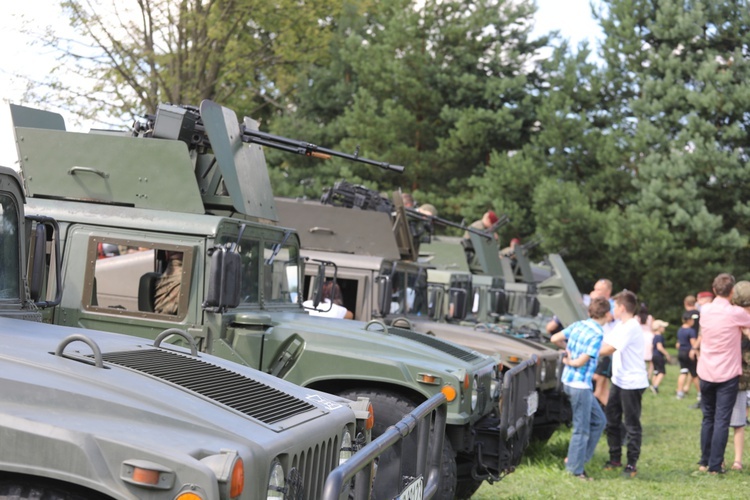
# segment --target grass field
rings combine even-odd
[[[688,408],[696,401],[694,389],[683,401],[675,398],[676,381],[679,371],[678,366],[670,365],[657,397],[647,389],[643,396],[643,440],[637,478],[625,479],[618,471],[603,471],[602,466],[609,458],[605,434],[600,440],[593,459],[586,467],[586,472],[595,480],[585,482],[568,475],[563,466],[571,431],[564,427],[558,430],[546,445],[532,444],[516,471],[494,485],[484,484],[472,498],[478,499],[595,498],[625,499],[660,498],[750,498],[750,444],[746,435],[745,471],[728,471],[725,475],[713,476],[698,472],[697,462],[700,457],[700,440],[701,410]],[[731,466],[734,458],[733,433],[731,429],[725,455],[727,467]]]

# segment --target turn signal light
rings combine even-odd
[[[175,500],[204,500],[203,497],[195,493],[191,492],[185,492],[178,494],[175,498]]]
[[[468,390],[470,386],[470,377],[468,373],[464,376],[463,387],[464,390]]]
[[[457,391],[451,386],[447,385],[442,387],[441,392],[445,395],[448,402],[451,402],[455,400],[457,395]]]
[[[508,361],[512,363],[518,363],[521,361],[519,357],[517,356],[508,356]]]
[[[370,430],[373,428],[374,424],[374,414],[373,405],[370,403],[368,406],[368,411],[369,415],[365,423],[365,430]]]
[[[417,381],[421,383],[432,385],[440,385],[441,381],[440,377],[433,375],[425,373],[418,373],[417,376]]]
[[[244,489],[244,482],[245,478],[244,471],[244,464],[242,459],[238,458],[235,463],[231,474],[230,491],[230,497],[234,498],[240,496]]]
[[[159,471],[154,470],[150,470],[138,467],[134,467],[132,474],[132,481],[139,484],[146,485],[156,485],[159,483],[159,479],[160,475]]]

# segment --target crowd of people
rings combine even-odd
[[[583,468],[591,460],[601,435],[606,434],[610,457],[604,465],[605,470],[621,469],[625,477],[636,477],[642,441],[641,411],[643,394],[647,389],[659,396],[671,356],[667,348],[664,334],[669,323],[652,317],[633,292],[623,290],[612,297],[612,282],[601,278],[589,295],[588,310],[589,318],[561,329],[551,321],[547,331],[559,330],[551,336],[551,341],[565,349],[562,383],[573,410],[573,428],[565,465],[568,472],[583,480],[592,480]],[[696,405],[702,412],[698,469],[711,474],[723,474],[725,470],[724,458],[730,427],[734,429],[734,462],[730,468],[741,471],[750,384],[750,281],[736,282],[730,274],[722,273],[714,279],[711,292],[686,296],[675,348],[680,368],[675,395],[679,399],[685,398],[693,386],[696,390]]]

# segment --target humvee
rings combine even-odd
[[[11,109],[28,196],[28,211],[57,219],[64,256],[60,273],[63,291],[60,303],[46,319],[55,323],[153,338],[165,329],[178,328],[192,334],[201,350],[307,387],[349,398],[367,397],[375,409],[375,437],[427,399],[441,392],[448,398],[446,436],[441,444],[442,466],[438,496],[445,499],[472,493],[483,480],[496,481],[518,464],[528,439],[526,423],[534,417],[534,359],[518,365],[517,370],[501,374],[494,359],[462,347],[378,323],[342,322],[311,317],[302,309],[299,290],[304,267],[295,230],[275,225],[276,211],[261,145],[305,153],[320,150],[317,146],[261,133],[249,117],[240,124],[234,112],[207,100],[199,108],[165,105],[130,133],[76,133],[67,131],[60,115],[15,106]],[[375,486],[378,497],[395,496],[387,479],[398,462],[387,457],[380,458]],[[406,446],[404,475],[420,476]],[[170,300],[160,302],[160,288]],[[237,266],[226,256],[238,255]]]
[[[369,498],[372,459],[394,441],[365,443],[373,412],[367,400],[355,402],[308,388],[302,388],[262,372],[198,351],[189,335],[174,329],[163,332],[151,341],[130,336],[44,324],[38,307],[54,305],[56,300],[32,302],[31,296],[43,267],[35,250],[45,249],[50,218],[31,217],[39,226],[29,231],[32,244],[27,281],[26,228],[21,180],[15,171],[0,166],[0,341],[3,347],[0,357],[0,436],[0,499],[74,499],[189,500],[291,498]],[[419,418],[421,474],[434,476],[439,471],[439,455],[426,456],[429,427],[438,429],[434,439],[441,440],[445,416],[444,396],[439,395],[389,432],[401,435]],[[352,491],[340,479],[333,488],[328,477],[350,479],[360,469]],[[164,343],[170,334],[180,335],[190,348]],[[436,480],[424,491],[434,493]],[[356,416],[366,424],[358,429]]]
[[[407,224],[407,217],[399,193],[394,193],[391,203],[375,200],[380,195],[339,183],[342,189],[349,191],[349,198],[358,197],[357,205],[366,209],[351,208],[346,201],[337,206],[316,201],[277,198],[276,202],[282,224],[296,228],[300,236],[303,255],[315,261],[332,262],[336,266],[328,266],[327,275],[340,287],[345,306],[354,313],[355,320],[379,320],[452,342],[495,357],[508,369],[533,358],[537,358],[536,381],[538,405],[533,424],[534,436],[540,439],[548,439],[561,422],[570,421],[570,409],[560,387],[562,351],[516,337],[487,324],[468,321],[479,312],[479,304],[488,304],[480,310],[489,316],[488,308],[495,310],[499,304],[495,287],[489,287],[494,303],[479,297],[473,299],[473,276],[467,272],[449,272],[433,269],[418,261],[413,226]],[[305,289],[308,296],[316,283],[315,269],[308,269]],[[328,200],[335,187],[323,195]]]

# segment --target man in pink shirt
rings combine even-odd
[[[701,344],[697,372],[700,379],[701,396],[701,407],[703,414],[701,433],[701,453],[700,468],[714,474],[723,473],[722,463],[727,442],[729,425],[738,390],[739,377],[742,373],[741,354],[742,327],[750,327],[750,314],[745,309],[731,304],[730,299],[735,280],[733,276],[723,273],[714,278],[713,287],[716,298],[710,303],[703,306],[700,313]]]

